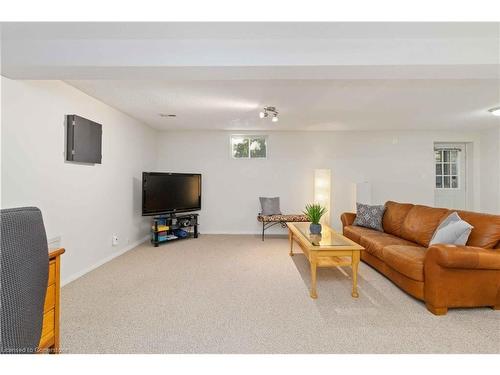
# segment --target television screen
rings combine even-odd
[[[201,174],[167,173],[143,172],[142,187],[142,216],[170,213],[196,211],[201,209]]]
[[[86,163],[94,163],[101,164],[102,155],[101,154],[102,132],[102,125],[95,122],[76,115],[67,115],[66,123],[67,127],[66,154],[66,160],[68,161]]]

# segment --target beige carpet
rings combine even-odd
[[[289,257],[287,239],[275,237],[262,242],[258,236],[204,235],[198,239],[175,242],[156,248],[146,243],[104,265],[64,287],[61,298],[61,346],[65,353],[500,353],[500,312],[487,308],[451,310],[446,316],[437,317],[427,312],[423,304],[404,293],[388,280],[365,264],[361,264],[359,281],[360,299],[353,299],[350,294],[351,282],[349,269],[319,269],[318,274],[318,300],[309,298],[309,266],[303,255]]]

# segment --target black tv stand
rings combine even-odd
[[[151,241],[154,246],[157,247],[161,244],[177,240],[192,238],[198,238],[198,214],[184,214],[178,215],[174,213],[170,214],[155,216],[152,221],[152,237]],[[175,233],[178,230],[182,230],[191,229],[192,227],[193,231],[187,231],[188,235],[186,237],[176,236]]]

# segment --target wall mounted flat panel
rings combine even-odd
[[[101,164],[102,156],[102,125],[92,121],[76,115],[67,115],[67,136],[66,159],[67,161],[71,161],[85,163],[94,163]]]

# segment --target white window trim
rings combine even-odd
[[[264,134],[231,134],[229,137],[229,150],[231,158],[235,160],[267,160],[269,156],[269,139],[268,135]],[[249,153],[248,157],[242,158],[244,157],[235,157],[233,154],[233,146],[232,141],[234,137],[248,138],[252,138],[252,137],[265,139],[266,149],[266,156],[264,157],[251,157],[250,151],[249,149]],[[250,143],[249,146],[250,148]]]
[[[451,145],[438,145],[436,144],[434,148],[434,186],[435,190],[445,191],[456,190],[460,190],[462,182],[461,170],[460,168],[461,166],[460,155],[458,155],[455,163],[457,170],[457,174],[453,175],[443,175],[444,169],[444,164],[449,164],[451,169],[451,162],[444,162],[443,159],[440,163],[442,167],[442,174],[440,175],[443,179],[442,182],[443,188],[436,187],[436,177],[438,177],[436,173],[436,167],[437,163],[435,159],[435,151],[454,150],[459,149],[459,152],[464,152],[462,147]],[[457,187],[451,187],[451,176],[457,176],[458,181],[457,182]],[[444,177],[450,177],[450,187],[444,187]]]

